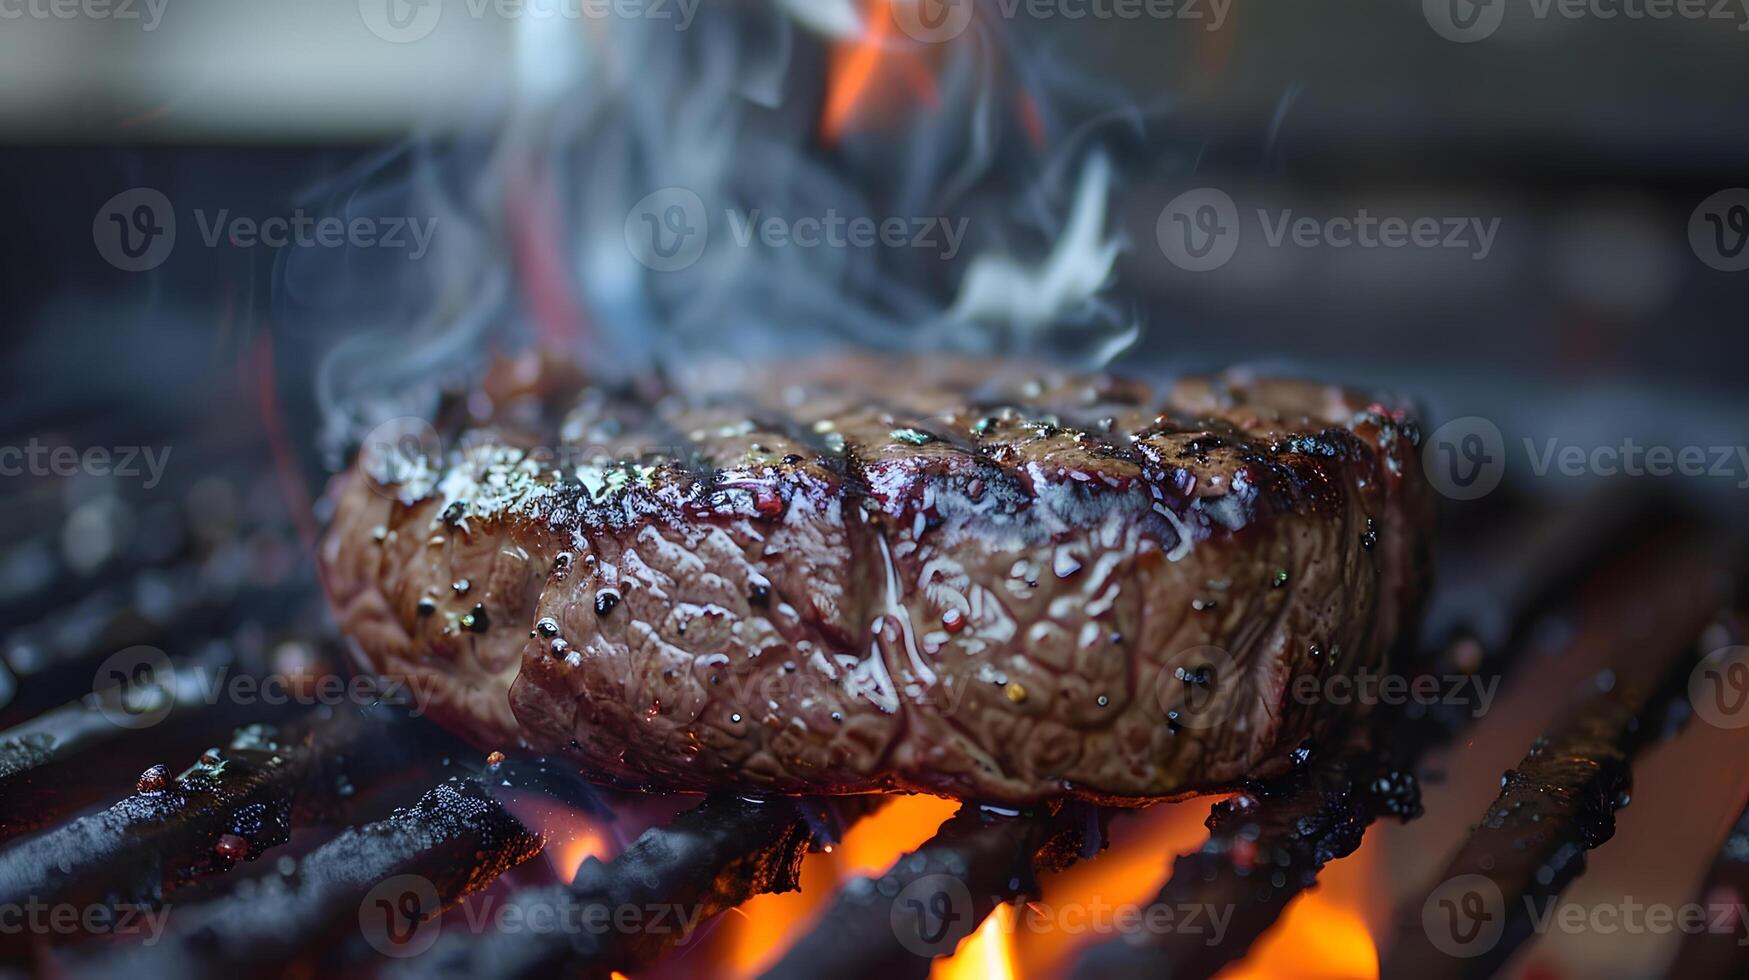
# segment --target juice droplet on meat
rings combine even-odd
[[[150,767],[141,773],[136,785],[136,791],[140,793],[151,793],[163,790],[168,785],[169,773],[166,766],[159,764]]]

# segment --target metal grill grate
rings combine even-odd
[[[560,767],[517,758],[469,768],[474,753],[394,706],[309,711],[229,705],[201,694],[193,666],[256,675],[289,670],[316,677],[339,661],[333,639],[324,635],[314,589],[294,563],[269,576],[248,565],[294,546],[290,528],[222,514],[217,527],[193,521],[141,553],[122,549],[89,575],[48,568],[2,597],[17,626],[5,647],[14,685],[0,744],[0,901],[150,909],[176,902],[162,940],[148,945],[71,933],[0,935],[0,959],[22,965],[50,956],[70,975],[215,975],[264,966],[437,976],[596,975],[661,966],[684,933],[629,930],[448,934],[415,957],[386,959],[369,935],[373,902],[391,919],[404,895],[383,893],[386,882],[424,881],[431,894],[416,895],[409,928],[509,873],[508,907],[614,908],[672,902],[712,917],[761,893],[795,888],[804,853],[839,836],[879,801],[712,798],[641,835],[611,861],[587,860],[571,883],[513,871],[542,845],[505,800],[526,793],[598,813],[608,805]],[[1529,504],[1488,514],[1488,534],[1468,529],[1457,538],[1423,655],[1405,658],[1412,671],[1514,674],[1541,619],[1558,609],[1574,623],[1568,645],[1610,681],[1570,704],[1512,772],[1442,877],[1481,876],[1508,897],[1557,894],[1584,869],[1584,852],[1609,840],[1636,750],[1687,720],[1681,699],[1702,635],[1712,647],[1742,637],[1730,569],[1707,532],[1649,501],[1607,495],[1551,513]],[[1215,804],[1206,846],[1176,860],[1155,904],[1225,903],[1237,911],[1224,943],[1168,932],[1093,945],[1075,960],[1078,975],[1208,977],[1242,957],[1329,862],[1353,852],[1375,819],[1420,814],[1413,772],[1431,750],[1449,745],[1466,720],[1435,709],[1377,714],[1372,749],[1311,750],[1298,771]],[[799,937],[768,975],[922,976],[1001,903],[1034,894],[1039,876],[1098,856],[1120,812],[1071,803],[1008,814],[970,805],[884,875],[845,884],[811,932]],[[162,721],[136,730],[113,723],[125,691],[80,692],[122,641],[188,651],[154,710]],[[1430,944],[1415,905],[1386,949],[1385,975],[1485,976],[1530,935],[1508,904],[1500,940],[1484,957],[1454,958]],[[1680,976],[1726,976],[1734,952],[1699,936],[1681,950]],[[1707,885],[1743,889],[1745,827],[1738,826]],[[1652,596],[1660,614],[1650,633],[1625,622],[1627,598]],[[179,774],[149,764],[176,757],[199,760]],[[264,857],[269,871],[239,867]]]

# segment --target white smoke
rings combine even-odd
[[[568,281],[541,285],[575,302],[583,320],[562,337],[596,374],[627,374],[696,355],[758,357],[847,344],[884,349],[938,348],[1043,355],[1100,364],[1134,341],[1139,327],[1105,299],[1123,242],[1107,228],[1114,167],[1080,130],[1065,132],[1072,110],[1089,119],[1112,105],[1059,110],[1037,60],[1000,25],[978,21],[962,37],[937,47],[890,36],[884,56],[910,59],[926,73],[935,98],[927,103],[901,87],[868,97],[915,104],[858,119],[838,141],[824,139],[820,125],[833,44],[852,42],[871,29],[851,0],[707,1],[688,31],[649,17],[579,22],[529,17],[515,24],[514,100],[501,114],[489,152],[447,162],[471,173],[445,182],[416,173],[412,181],[419,206],[443,217],[431,265],[402,282],[379,284],[427,299],[417,323],[388,323],[336,349],[323,367],[320,395],[341,429],[360,420],[360,400],[477,360],[487,335],[505,334],[499,348],[530,342],[535,306],[516,248],[528,246],[528,215]],[[733,225],[754,215],[788,221],[826,216],[953,222],[967,232],[953,255],[916,248],[770,247],[737,239]],[[629,210],[665,188],[701,202],[708,240],[685,268],[657,270],[626,245]],[[1018,116],[1023,99],[1037,108],[1030,128]],[[1078,98],[1092,89],[1062,85]]]

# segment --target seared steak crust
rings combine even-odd
[[[919,790],[1011,804],[1062,795],[1123,802],[1186,795],[1285,769],[1299,745],[1343,724],[1343,712],[1289,692],[1295,677],[1376,668],[1421,592],[1428,497],[1421,483],[1415,426],[1401,412],[1332,387],[1235,375],[1179,381],[1162,399],[1140,382],[949,362],[846,360],[702,372],[641,394],[586,386],[499,392],[486,414],[437,460],[369,453],[339,485],[335,519],[321,551],[326,582],[341,623],[374,671],[422,677],[431,713],[489,747],[517,742],[570,756],[592,777],[646,789],[819,793]]]

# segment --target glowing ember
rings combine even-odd
[[[877,876],[886,872],[900,857],[924,843],[957,808],[956,801],[921,795],[895,797],[878,811],[854,825],[831,851],[808,855],[803,862],[799,891],[758,896],[740,907],[741,917],[734,921],[733,949],[728,956],[732,976],[756,976],[771,966],[812,927],[843,883],[858,876]]]
[[[590,857],[610,860],[616,850],[608,833],[592,815],[569,808],[541,794],[530,794],[511,791],[504,794],[503,801],[506,809],[526,826],[538,833],[546,843],[544,853],[556,877],[567,882],[572,881],[584,860]]]
[[[573,881],[583,862],[590,857],[601,857],[607,852],[607,844],[603,835],[593,830],[586,830],[575,834],[570,839],[557,842],[547,849],[548,855],[556,874],[567,882]]]
[[[1005,904],[997,907],[976,932],[966,938],[951,957],[938,961],[930,974],[931,980],[1009,980],[1017,976],[1013,936],[1015,921],[1015,908]]]

